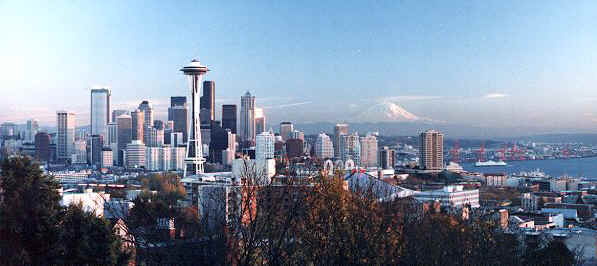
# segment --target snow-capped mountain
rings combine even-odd
[[[366,109],[355,117],[355,120],[362,122],[399,122],[418,121],[422,119],[409,112],[397,104],[389,101],[382,101],[374,104]]]

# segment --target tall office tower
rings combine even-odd
[[[341,158],[340,147],[341,149],[340,143],[341,137],[345,135],[348,135],[348,124],[336,124],[335,128],[334,129],[334,138],[333,142],[334,148],[334,153],[337,158]]]
[[[286,146],[286,152],[288,159],[290,159],[298,157],[303,155],[304,153],[304,141],[300,139],[296,139],[292,138],[287,140],[285,144]]]
[[[275,136],[270,132],[265,131],[256,136],[256,141],[255,156],[256,160],[260,160],[262,161],[266,159],[273,159],[274,157],[274,150]]]
[[[280,125],[280,136],[281,136],[283,141],[285,141],[290,138],[290,134],[294,129],[293,124],[290,122],[281,122]]]
[[[91,135],[87,140],[87,160],[88,164],[93,165],[99,167],[101,167],[103,159],[103,150],[104,146],[103,135]]]
[[[185,165],[183,176],[196,175],[204,172],[203,165],[205,161],[203,157],[203,151],[200,127],[200,119],[199,114],[200,108],[198,100],[202,83],[201,84],[203,76],[209,71],[207,67],[202,65],[198,60],[192,60],[190,64],[180,69],[188,79],[188,84],[191,91],[191,122],[189,130],[187,145],[187,154],[184,161]]]
[[[112,113],[112,117],[111,122],[117,122],[117,117],[118,117],[125,114],[128,115],[130,114],[129,111],[125,110],[121,110],[120,109],[116,110],[113,110]]]
[[[70,159],[74,151],[75,133],[75,114],[71,112],[65,111],[57,111],[57,138],[56,143],[57,155],[57,159],[62,161],[66,161]]]
[[[443,161],[443,134],[437,131],[433,130],[428,130],[421,133],[420,136],[420,159],[419,166],[427,170],[442,170],[444,166]]]
[[[229,129],[225,129],[221,127],[217,120],[212,126],[211,133],[211,142],[209,146],[209,158],[210,162],[215,163],[223,163],[223,157],[222,152],[228,149],[233,151],[235,147],[235,137],[233,133]]]
[[[183,134],[183,140],[186,144],[188,137],[188,130],[189,132],[188,123],[188,108],[187,104],[186,97],[182,96],[171,97],[171,105],[168,111],[168,120],[173,122],[172,132],[179,132]]]
[[[390,169],[394,168],[395,163],[396,151],[386,146],[384,146],[379,152],[378,156],[379,160],[379,167],[383,169]]]
[[[304,132],[296,130],[293,130],[289,135],[289,139],[299,139],[303,141],[303,143],[305,139],[304,135]]]
[[[377,160],[378,148],[377,138],[374,135],[368,134],[364,137],[361,137],[360,141],[361,147],[361,166],[366,168],[367,167],[376,167],[378,164]]]
[[[25,135],[25,142],[30,143],[34,143],[35,139],[35,135],[38,133],[39,129],[39,125],[38,120],[34,119],[32,119],[27,121]]]
[[[110,121],[110,103],[111,91],[105,87],[100,89],[92,89],[91,92],[90,113],[90,117],[91,135],[99,135],[106,136],[107,125]]]
[[[240,137],[243,147],[251,146],[255,141],[255,96],[252,96],[248,91],[241,97],[240,132]]]
[[[259,134],[266,131],[266,118],[264,113],[263,108],[255,108],[255,128],[256,134]]]
[[[226,129],[230,129],[230,130],[233,134],[237,134],[237,106],[233,104],[228,104],[230,105],[222,105],[222,128]]]
[[[87,163],[87,143],[85,140],[81,139],[76,139],[73,146],[74,146],[74,151],[72,155],[71,156],[71,162],[74,163],[79,164],[83,164]]]
[[[126,145],[126,167],[130,169],[133,168],[139,168],[145,166],[145,162],[146,148],[144,144],[143,144],[141,140],[133,140],[132,142]]]
[[[332,142],[329,136],[324,133],[320,133],[317,137],[316,141],[315,142],[315,149],[314,147],[316,157],[322,159],[329,159],[334,158],[334,150]]]
[[[36,159],[40,161],[41,162],[49,162],[50,160],[50,152],[49,148],[50,142],[50,136],[45,132],[40,132],[35,135],[35,137]]]
[[[107,125],[107,130],[106,135],[104,139],[104,146],[109,147],[111,144],[119,142],[118,141],[118,124],[116,120],[115,120]]]
[[[360,139],[357,133],[349,135],[341,135],[340,142],[340,159],[345,162],[350,159],[353,160],[356,166],[360,166],[360,158],[361,154]]]
[[[143,141],[144,131],[144,113],[140,110],[136,110],[132,112],[131,111],[132,127],[132,140],[139,140]]]
[[[126,148],[126,145],[130,143],[132,139],[132,119],[130,115],[121,115],[117,117],[117,127],[118,131],[117,144],[117,151],[114,153],[117,154],[117,159],[114,161],[117,161],[117,165],[123,166],[124,160],[123,152]]]
[[[153,126],[154,116],[153,109],[149,102],[150,101],[144,100],[139,104],[138,109],[143,112],[143,136],[142,140],[146,146],[149,142],[150,134],[150,130]]]
[[[211,121],[215,121],[215,82],[207,80],[203,82],[203,95],[200,99],[200,108],[201,124],[207,125],[211,126]]]
[[[183,137],[182,133],[180,132],[174,132],[170,134],[170,138],[169,143],[172,147],[179,147],[184,146]]]

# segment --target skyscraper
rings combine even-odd
[[[304,143],[305,138],[304,133],[303,131],[295,130],[294,130],[289,133],[289,139],[299,139],[303,141]]]
[[[215,121],[215,82],[207,80],[203,82],[203,95],[200,99],[201,109],[201,124],[211,126],[211,121]]]
[[[57,111],[57,136],[56,145],[57,159],[63,161],[71,160],[70,159],[74,151],[75,131],[75,114],[71,112],[65,111]]]
[[[91,135],[87,140],[87,152],[88,164],[93,165],[100,167],[102,166],[103,153],[102,152],[104,147],[103,135]]]
[[[437,131],[433,130],[428,130],[421,133],[420,136],[420,157],[419,166],[426,170],[442,170],[444,166],[443,163],[443,134]]]
[[[320,133],[317,137],[316,141],[315,142],[315,147],[314,149],[316,157],[322,159],[330,159],[334,157],[334,151],[332,142],[329,136],[324,133]]]
[[[232,104],[230,105],[222,105],[222,128],[226,129],[230,129],[233,134],[237,134],[237,106]]]
[[[50,160],[50,152],[49,148],[50,142],[50,136],[45,132],[40,132],[35,135],[35,137],[36,159],[42,162],[49,162]]]
[[[116,122],[118,116],[125,114],[129,115],[129,111],[125,110],[121,110],[119,109],[117,110],[113,110],[112,113],[112,117],[111,121],[114,122]]]
[[[377,144],[377,139],[374,135],[368,134],[369,135],[360,138],[361,146],[361,167],[376,167],[378,164],[377,160],[378,150]]]
[[[336,124],[335,128],[334,129],[334,140],[333,144],[334,146],[334,153],[337,158],[341,157],[340,149],[341,149],[340,141],[342,136],[347,135],[348,135],[348,124]]]
[[[266,131],[266,119],[263,108],[255,108],[255,124],[256,134],[259,134],[265,131]]]
[[[284,141],[288,140],[290,137],[291,132],[294,130],[293,124],[290,122],[281,122],[280,125],[280,135]]]
[[[274,150],[275,136],[271,133],[266,131],[256,136],[256,141],[255,156],[256,160],[274,159]]]
[[[145,162],[146,148],[144,144],[143,144],[141,140],[133,140],[132,142],[126,145],[126,167],[130,169],[134,168],[145,167]]]
[[[104,139],[104,146],[110,146],[110,144],[117,143],[118,141],[118,124],[116,120],[115,120],[107,125],[107,130],[106,135]]]
[[[131,111],[132,131],[132,140],[139,140],[143,141],[144,131],[144,112],[138,109],[132,112]]]
[[[146,146],[151,141],[149,140],[151,133],[151,129],[153,126],[154,116],[153,109],[149,102],[150,101],[145,100],[140,103],[138,109],[143,112],[144,119],[143,122],[143,136],[142,140]]]
[[[90,117],[91,135],[101,135],[105,137],[107,128],[107,125],[110,121],[110,103],[111,91],[105,87],[100,89],[91,89]]]
[[[359,166],[360,164],[361,148],[360,143],[360,139],[357,133],[349,135],[341,135],[340,142],[340,159],[345,162],[350,159],[354,161],[355,165]]]
[[[186,144],[188,136],[187,137],[188,131],[188,109],[187,104],[186,97],[182,96],[171,97],[171,105],[168,111],[168,120],[173,121],[173,125],[172,132],[181,132],[183,136],[183,140]]]
[[[255,96],[253,96],[247,91],[241,98],[240,136],[243,146],[248,146],[252,145],[255,141],[256,132],[255,127]]]
[[[39,125],[38,120],[34,119],[31,119],[27,121],[26,127],[25,138],[25,142],[30,143],[34,143],[35,139],[35,135],[38,133],[39,129]]]
[[[233,133],[229,129],[225,129],[221,127],[217,120],[212,126],[211,133],[211,142],[209,146],[209,156],[210,162],[215,163],[223,163],[223,157],[222,155],[223,151],[227,150],[233,151],[235,148],[235,137]]]
[[[126,149],[126,145],[130,143],[132,139],[132,119],[130,115],[121,115],[117,117],[118,131],[117,146],[117,150],[116,154],[118,155],[117,159],[118,165],[124,166],[123,165],[124,160],[122,151]]]
[[[286,146],[286,151],[288,159],[290,159],[301,156],[304,154],[304,141],[300,139],[296,139],[292,138],[287,140],[285,144]]]

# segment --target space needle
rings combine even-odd
[[[209,70],[207,66],[201,65],[200,61],[196,59],[193,59],[190,64],[180,69],[187,78],[189,87],[191,91],[191,123],[188,136],[186,156],[184,160],[185,167],[184,170],[184,177],[192,175],[196,175],[204,172],[204,165],[205,159],[203,158],[201,132],[199,126],[199,113],[200,109],[199,96],[203,77]]]

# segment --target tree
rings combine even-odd
[[[60,236],[60,242],[63,244],[60,264],[71,265],[82,265],[86,264],[97,265],[114,265],[127,262],[129,257],[128,254],[122,251],[120,240],[117,236],[113,234],[111,227],[107,221],[101,218],[96,217],[93,213],[84,211],[81,205],[71,205],[67,209],[64,217],[62,221],[62,230]]]
[[[47,264],[55,264],[58,257],[59,245],[60,225],[63,209],[60,205],[59,185],[52,177],[44,175],[37,164],[33,162],[28,158],[14,157],[2,161],[0,181],[0,240],[0,258],[8,260],[7,264],[30,264],[34,265]]]

